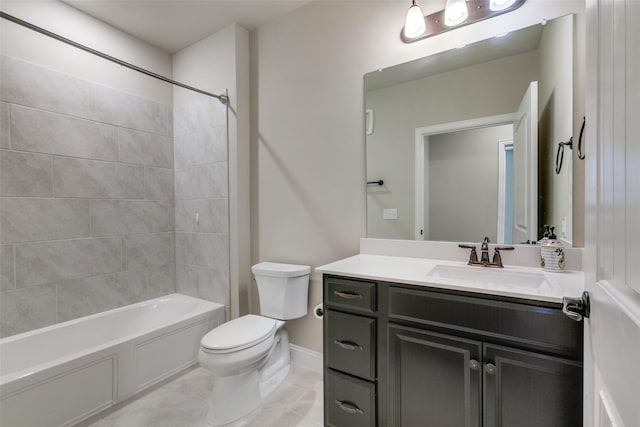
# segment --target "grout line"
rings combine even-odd
[[[143,187],[143,199],[146,200],[147,200],[147,176],[146,167],[144,167],[143,170],[143,183],[142,181]],[[174,174],[175,176],[175,171]]]
[[[121,140],[121,134],[120,127],[116,127],[116,142],[115,146],[116,150],[116,156],[118,160],[119,163],[123,163],[121,157],[121,152],[120,148]]]
[[[60,115],[74,119],[83,120],[125,129],[157,136],[168,137],[165,131],[160,133],[129,127],[123,124],[113,123],[101,120],[95,117],[94,108],[94,104],[90,102],[89,107],[89,111],[92,111],[91,115],[85,116],[75,115],[68,112],[64,112],[49,110],[45,108],[13,101],[8,101],[4,100],[3,102],[23,108],[34,110],[45,113]],[[136,98],[155,103],[163,107],[170,108],[170,107],[127,92],[121,92],[114,89],[117,92],[123,93],[132,96]],[[90,81],[76,78],[76,79],[90,83]],[[113,89],[106,86],[103,86],[111,89]]]
[[[120,246],[121,254],[120,259],[121,261],[120,272],[124,271],[124,257],[123,255],[124,249],[123,250],[124,245],[124,237],[121,236],[120,239]]]
[[[51,192],[52,198],[55,198],[56,189],[55,186],[56,188],[55,182],[56,184],[55,177],[55,166],[54,157],[52,156],[50,157],[51,165],[51,175],[52,179],[51,186]]]
[[[17,283],[17,277],[16,264],[17,266],[16,259],[16,245],[14,244],[12,244],[13,260],[13,285],[14,289],[17,289],[18,288]]]
[[[54,287],[55,285],[55,323],[59,323],[60,322],[59,305],[59,291],[58,293],[59,288],[59,284],[55,282]]]
[[[93,238],[94,237],[96,237],[93,234],[93,217],[92,215],[93,209],[92,210],[93,200],[89,199],[88,198],[89,210],[89,236]]]
[[[7,129],[8,135],[9,149],[12,149],[13,144],[12,141],[12,134],[11,130],[12,126],[11,117],[12,116],[11,112],[12,108],[11,107],[11,103],[7,103],[8,117],[8,127]]]
[[[175,171],[173,167],[160,166],[144,164],[125,162],[119,160],[99,159],[94,158],[73,156],[66,154],[61,154],[45,152],[23,150],[11,148],[12,149],[2,148],[0,150],[12,152],[16,153],[29,154],[41,156],[48,156],[76,160],[91,162],[98,162],[134,167],[144,167]]]

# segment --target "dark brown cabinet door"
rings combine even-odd
[[[482,367],[480,356],[482,349],[480,342],[391,324],[388,327],[387,367],[388,379],[386,383],[388,400],[387,426],[409,427],[422,426],[447,427],[479,427],[481,423],[481,389]]]
[[[484,427],[582,427],[582,363],[489,344],[484,344]]]

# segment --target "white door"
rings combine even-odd
[[[587,0],[587,79],[586,108],[587,134],[585,198],[586,202],[585,256],[583,263],[587,279],[586,287],[591,297],[591,317],[585,322],[585,425],[599,427],[640,427],[640,140],[638,129],[640,112],[640,0]]]
[[[538,115],[538,83],[532,81],[517,111],[517,119],[514,124],[513,152],[514,170],[514,194],[513,203],[514,207],[512,240],[515,244],[530,241],[537,241],[537,196],[538,190],[537,173]]]

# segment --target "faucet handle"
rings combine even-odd
[[[497,267],[502,268],[504,267],[502,260],[502,258],[500,252],[502,250],[512,250],[516,249],[512,246],[496,246],[494,252],[493,261],[492,259],[492,264]]]
[[[458,245],[460,248],[471,249],[475,249],[476,247],[475,245],[469,244],[464,244],[462,243]]]
[[[476,264],[478,263],[477,256],[476,247],[475,245],[467,244],[459,244],[458,246],[461,248],[470,249],[472,249],[471,250],[468,263],[470,265]]]

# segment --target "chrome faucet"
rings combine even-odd
[[[461,248],[471,249],[468,265],[476,266],[504,268],[500,251],[507,250],[514,250],[514,246],[496,246],[494,249],[493,261],[489,262],[489,245],[490,241],[489,237],[485,237],[481,245],[481,258],[478,262],[476,247],[475,245],[461,244],[457,245]]]

